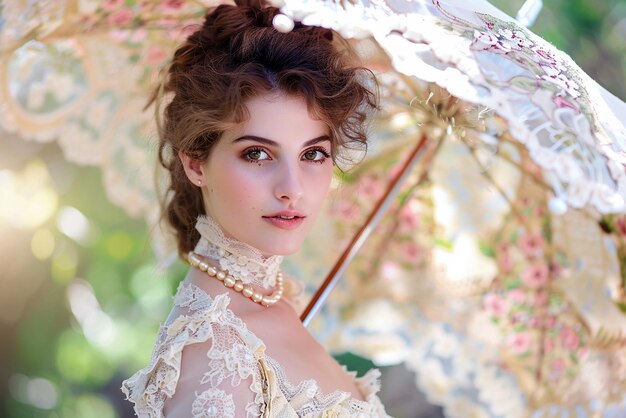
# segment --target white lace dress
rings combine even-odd
[[[294,384],[288,381],[280,364],[265,353],[265,343],[247,328],[246,324],[229,309],[230,297],[225,293],[212,298],[202,289],[186,279],[181,284],[174,298],[174,305],[168,320],[160,328],[150,364],[122,383],[122,390],[134,405],[135,413],[142,418],[159,418],[168,416],[198,418],[217,417],[388,417],[377,395],[380,372],[375,368],[360,378],[353,377],[364,401],[355,399],[348,392],[338,391],[323,395],[315,381],[311,379]],[[199,381],[181,382],[182,354],[185,347],[197,343],[196,347],[208,347],[204,361],[199,372],[194,366]],[[215,223],[200,218],[197,227],[203,237],[196,248],[206,255],[216,242],[230,255],[233,246],[224,245],[223,235],[215,236]],[[182,398],[188,402],[177,402],[175,409],[164,409],[167,400],[173,397],[177,389],[187,391]],[[243,398],[251,400],[243,407],[235,404],[233,393],[240,397],[245,390]],[[239,253],[236,258],[241,261],[243,255]]]

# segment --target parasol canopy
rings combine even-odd
[[[332,253],[343,250],[345,255],[333,269],[344,280],[325,312],[326,322],[318,326],[336,350],[352,350],[383,364],[403,361],[416,372],[416,382],[434,403],[443,405],[448,416],[556,416],[624,413],[626,389],[623,385],[625,360],[624,240],[620,227],[624,218],[624,142],[623,103],[598,86],[567,56],[485,2],[336,2],[287,0],[281,3],[283,14],[302,23],[333,28],[347,38],[354,39],[362,54],[383,72],[383,108],[377,128],[379,152],[344,177],[329,212],[334,218],[335,243]],[[404,172],[404,160],[422,136],[430,140],[430,148],[416,155],[417,167]],[[298,263],[304,263],[313,249],[309,247]],[[334,329],[327,324],[334,318],[342,318]],[[391,208],[385,219],[377,215],[382,209]]]

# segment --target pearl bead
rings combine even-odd
[[[236,291],[241,293],[245,296],[262,305],[268,307],[278,302],[283,292],[283,277],[280,271],[276,273],[276,290],[271,296],[265,296],[258,292],[255,292],[253,287],[236,278],[229,274],[224,270],[220,270],[204,261],[199,255],[192,251],[187,254],[187,259],[188,263],[206,273],[210,277],[214,277],[223,282],[226,287],[232,288]],[[244,261],[243,259],[238,261]]]
[[[242,292],[242,294],[246,297],[250,298],[254,293],[254,291],[252,287],[248,285],[244,285]]]
[[[288,33],[292,31],[294,27],[294,21],[286,15],[282,14],[277,14],[273,19],[272,23],[273,23],[274,28],[278,31],[282,33]]]
[[[188,255],[188,260],[191,266],[192,265],[193,267],[197,267],[199,263],[199,259],[192,253],[194,252],[190,252]]]

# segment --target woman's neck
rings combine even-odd
[[[194,255],[189,260],[195,259],[194,265],[198,265],[200,260],[216,269],[211,275],[207,272],[214,270],[206,267],[202,269],[192,268],[189,273],[187,279],[204,290],[213,297],[227,292],[231,297],[230,307],[240,315],[250,313],[261,312],[267,308],[259,303],[268,303],[273,304],[272,300],[280,298],[283,292],[282,278],[279,285],[277,280],[282,256],[265,257],[255,248],[245,243],[226,236],[216,221],[207,216],[200,216],[197,221],[196,228],[201,236],[194,250]],[[227,280],[217,280],[216,270],[225,273],[220,277],[231,276],[230,288],[226,286]],[[232,279],[238,283],[235,287]]]
[[[276,279],[283,257],[277,256],[265,257],[255,248],[245,243],[226,236],[217,222],[210,217],[204,215],[199,217],[195,227],[202,236],[193,251],[197,254],[206,258],[208,263],[221,270],[225,270],[234,277],[244,283],[270,292],[276,285]]]

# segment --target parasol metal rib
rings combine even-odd
[[[345,270],[371,233],[376,227],[408,177],[412,169],[420,159],[425,150],[425,146],[428,142],[428,137],[424,134],[407,159],[399,172],[387,188],[383,196],[381,197],[363,225],[355,235],[331,270],[322,284],[318,289],[301,316],[301,320],[306,327],[323,304],[330,293]]]

